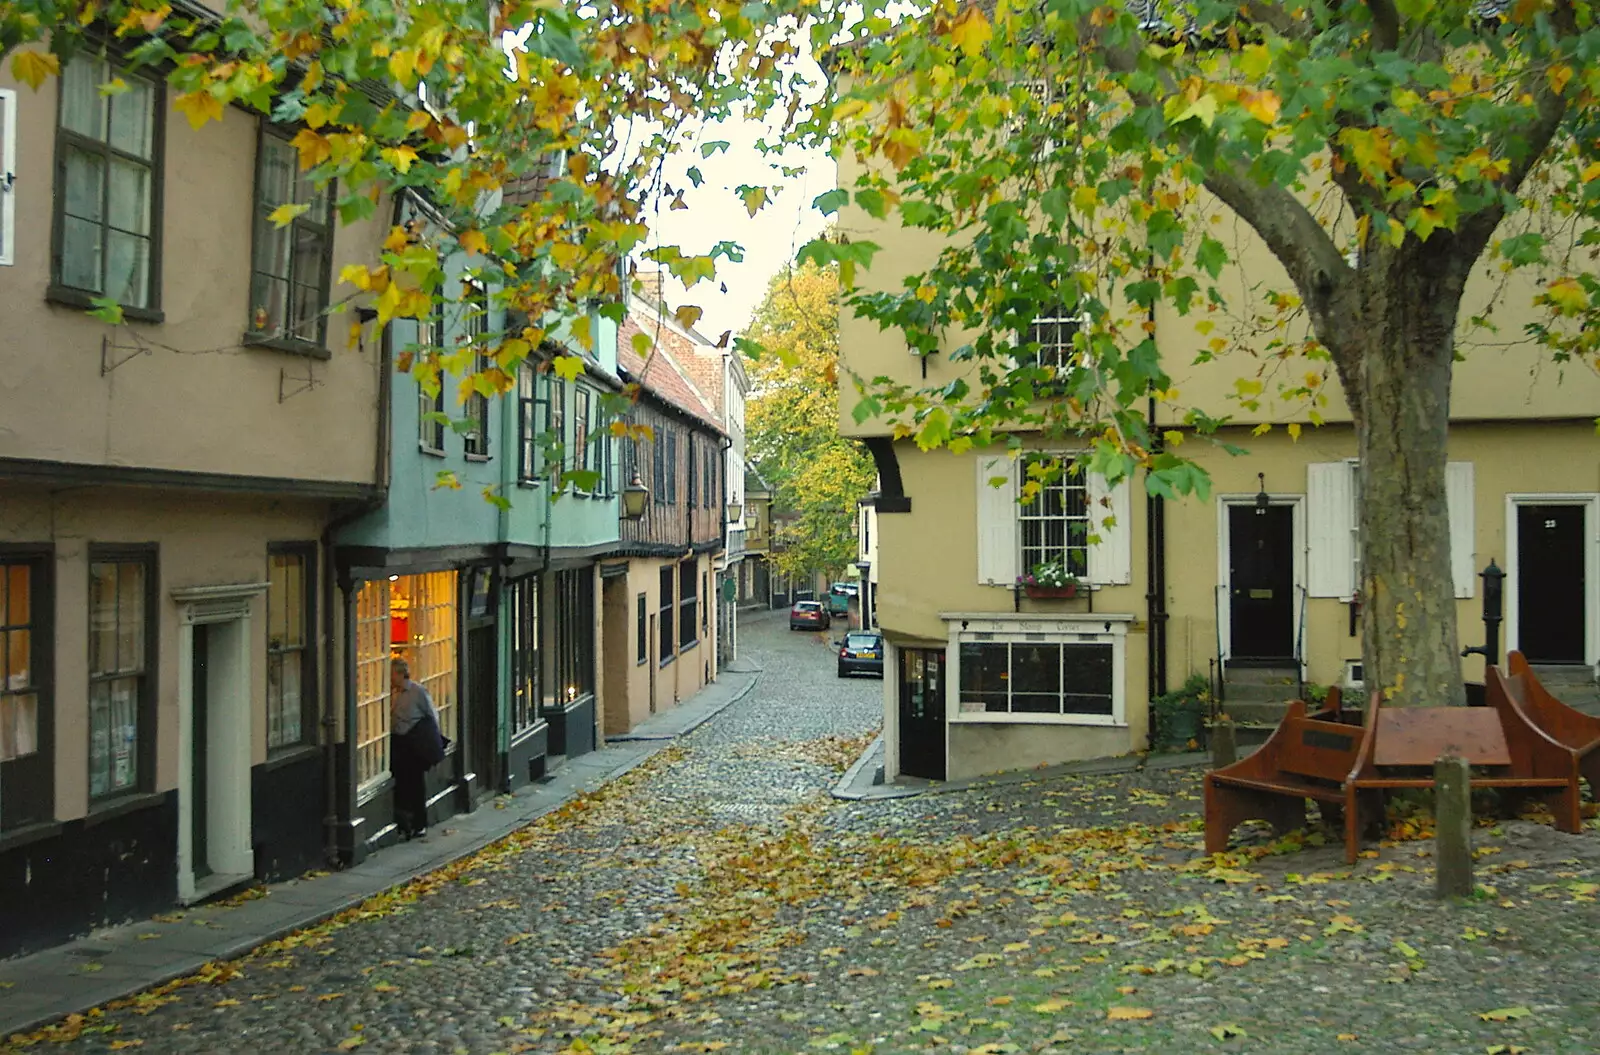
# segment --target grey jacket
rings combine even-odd
[[[415,681],[408,679],[402,690],[391,694],[391,731],[394,736],[405,736],[425,714],[431,714],[437,726],[439,721],[438,714],[426,689]]]

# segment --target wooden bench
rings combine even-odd
[[[1563,760],[1552,740],[1538,731],[1509,699],[1521,686],[1506,690],[1504,680],[1491,677],[1488,708],[1382,708],[1381,694],[1373,693],[1362,727],[1342,723],[1343,712],[1329,710],[1307,718],[1304,703],[1293,703],[1280,726],[1258,752],[1228,767],[1205,775],[1206,852],[1224,852],[1233,829],[1247,819],[1267,820],[1280,833],[1305,825],[1305,799],[1317,800],[1330,821],[1342,820],[1347,864],[1357,861],[1363,824],[1382,822],[1385,791],[1432,788],[1434,760],[1447,754],[1463,758],[1479,770],[1471,780],[1473,788],[1498,788],[1532,793],[1548,801],[1560,830],[1574,832],[1581,825],[1576,766]]]
[[[1521,678],[1522,693],[1508,701],[1518,705],[1530,723],[1541,733],[1574,752],[1574,762],[1590,786],[1591,796],[1600,801],[1600,718],[1576,710],[1555,697],[1540,683],[1523,654],[1513,650],[1508,656],[1509,679]]]

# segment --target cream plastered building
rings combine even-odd
[[[1360,685],[1356,436],[1332,376],[1320,427],[1312,426],[1309,406],[1275,400],[1276,377],[1326,371],[1328,364],[1235,351],[1207,363],[1194,362],[1210,338],[1165,303],[1153,313],[1154,336],[1182,403],[1232,420],[1214,439],[1193,436],[1173,404],[1152,407],[1157,428],[1185,432],[1183,451],[1211,473],[1213,496],[1165,501],[1146,495],[1143,474],[1112,488],[1096,477],[1056,484],[1028,506],[1016,502],[1018,464],[992,450],[922,452],[881,417],[856,422],[854,386],[841,385],[841,430],[864,441],[877,460],[877,614],[888,644],[885,685],[886,776],[949,779],[1136,752],[1149,747],[1149,699],[1199,673],[1213,683],[1233,716],[1268,721],[1306,684]],[[1537,280],[1479,263],[1463,303],[1463,320],[1490,309],[1494,333],[1462,325],[1452,395],[1448,482],[1452,563],[1463,646],[1483,643],[1481,571],[1492,561],[1505,572],[1502,650],[1519,647],[1574,699],[1591,698],[1600,650],[1600,378],[1581,364],[1560,368],[1522,335]],[[968,337],[954,332],[923,364],[896,332],[856,318],[845,307],[840,319],[842,362],[853,375],[933,388],[976,372],[947,355]],[[860,281],[867,289],[901,292],[904,276],[931,266],[942,243],[928,232],[900,228],[849,206],[841,213],[840,230],[883,247]],[[1228,243],[1236,262],[1219,282],[1244,304],[1246,287],[1290,289],[1282,269],[1246,224],[1226,212],[1211,232]],[[1016,580],[1042,560],[1064,557],[1083,581],[1075,597],[1034,598]],[[1092,545],[1064,545],[1089,509],[1116,517]],[[1248,410],[1229,397],[1240,379],[1264,383],[1259,406]],[[1483,659],[1462,660],[1468,681],[1482,681]],[[853,186],[855,161],[841,159],[840,186]],[[1241,457],[1224,452],[1223,442],[1247,449]]]
[[[381,496],[381,402],[387,395],[388,345],[372,324],[351,340],[352,314],[330,313],[332,278],[345,263],[375,260],[390,215],[384,203],[371,220],[340,226],[328,196],[301,176],[289,129],[237,107],[197,130],[173,110],[166,86],[120,67],[84,51],[36,91],[0,76],[0,608],[0,957],[199,898],[255,878],[293,875],[322,863],[333,778],[329,741],[342,735],[342,661],[329,556],[331,525]],[[88,316],[96,297],[122,305],[121,323]],[[309,207],[282,229],[265,217],[285,203]],[[104,95],[98,87],[120,75],[127,89]]]

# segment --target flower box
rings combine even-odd
[[[1024,585],[1025,591],[1028,597],[1035,599],[1074,599],[1079,591],[1076,582],[1062,586],[1049,586],[1033,584]]]

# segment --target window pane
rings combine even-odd
[[[302,712],[302,652],[291,652],[273,658],[278,662],[278,701],[277,714],[278,736],[271,742],[271,746],[281,746],[298,743],[302,738],[301,722]]]
[[[89,671],[91,675],[114,672],[116,659],[116,565],[109,563],[92,563],[90,570],[90,618]]]
[[[960,696],[962,703],[979,703],[987,712],[1005,712],[1008,708],[1007,700],[1008,668],[1008,647],[1003,644],[963,643],[960,647],[961,679]]]
[[[0,581],[0,592],[7,598],[9,613],[6,621],[12,625],[22,625],[30,622],[30,569],[24,565],[11,565],[9,569],[9,585]]]
[[[290,274],[292,227],[279,227],[265,217],[269,210],[264,206],[258,214],[254,250],[254,267],[257,272],[287,280]]]
[[[117,609],[118,670],[135,671],[144,669],[145,570],[144,565],[130,562],[118,565],[117,584],[118,592]]]
[[[1060,646],[1016,644],[1012,646],[1011,674],[1012,709],[1017,712],[1040,713],[1056,713],[1060,712],[1061,660]]]
[[[107,99],[99,93],[99,86],[110,79],[109,70],[103,61],[87,56],[77,56],[68,63],[61,76],[61,125],[66,128],[97,140],[104,140],[106,135]]]
[[[294,239],[293,279],[296,284],[319,289],[324,284],[324,254],[326,247],[326,235],[322,229],[297,224],[293,225]]]
[[[296,338],[307,341],[316,342],[320,337],[322,308],[320,290],[316,288],[295,284],[291,289],[292,303],[290,333]]]
[[[145,307],[148,302],[148,269],[150,242],[148,238],[112,230],[107,233],[106,295],[126,306]]]
[[[286,588],[284,613],[286,636],[286,644],[292,647],[299,647],[306,644],[305,559],[298,556],[282,557],[285,567],[285,580]]]
[[[137,709],[139,680],[136,676],[110,682],[111,698],[110,726],[112,765],[110,777],[112,790],[123,790],[133,787],[137,780],[137,748],[138,734]]]
[[[0,682],[0,692],[25,690],[31,686],[31,632],[27,629],[15,629],[0,635],[0,645],[4,645],[4,656],[0,656],[0,668],[4,673],[4,680]]]
[[[1112,711],[1113,680],[1112,675],[1112,645],[1076,645],[1064,646],[1063,679],[1063,710],[1067,713],[1111,715]]]
[[[65,153],[65,211],[68,216],[98,221],[102,215],[104,160],[101,156],[73,147],[67,147]]]
[[[90,793],[92,797],[105,795],[110,789],[110,683],[91,683],[89,702],[90,746]]]
[[[258,204],[262,213],[270,212],[278,206],[291,202],[297,166],[295,149],[288,142],[266,135],[261,141],[261,155],[258,179]]]
[[[132,77],[123,77],[129,89],[110,98],[110,144],[117,149],[146,159],[151,157],[153,144],[153,110],[154,94],[148,82]]]
[[[252,316],[250,324],[253,332],[275,334],[282,330],[287,316],[287,304],[289,285],[286,281],[257,272],[253,277],[252,288]]]
[[[31,695],[0,695],[0,762],[8,761],[30,755],[37,751],[38,697]]]
[[[113,159],[110,170],[108,222],[113,227],[136,234],[148,235],[150,226],[150,171],[142,165]]]

